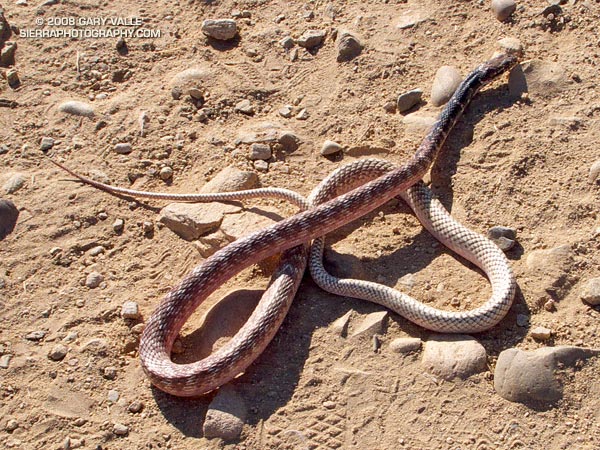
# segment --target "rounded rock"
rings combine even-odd
[[[59,111],[69,114],[86,117],[94,117],[94,110],[92,106],[86,103],[79,101],[68,101],[60,104],[58,108]]]
[[[160,171],[159,175],[162,180],[165,181],[171,180],[173,176],[173,169],[168,166],[164,166]]]
[[[131,153],[132,149],[132,147],[130,143],[119,143],[114,146],[114,151],[119,154],[127,154]]]
[[[423,91],[420,89],[415,89],[399,95],[396,104],[398,112],[402,113],[409,110],[419,103],[421,102]]]
[[[495,16],[499,21],[504,21],[508,19],[513,13],[516,9],[516,2],[513,0],[491,0],[491,9]]]
[[[321,149],[320,154],[324,156],[331,155],[339,152],[342,151],[342,146],[338,143],[330,140],[326,140],[323,144]]]
[[[595,306],[600,305],[600,278],[594,278],[587,281],[583,288],[580,296],[583,301],[591,305]]]
[[[16,224],[19,215],[19,211],[16,207],[12,201],[4,199],[0,199],[0,240],[4,239],[5,237],[13,231]]]
[[[22,188],[25,184],[26,178],[23,174],[19,173],[13,173],[9,178],[3,185],[3,190],[8,194],[12,194],[16,192]]]
[[[205,438],[220,438],[226,440],[232,440],[238,438],[242,430],[246,415],[246,407],[243,400],[232,387],[225,385],[219,389],[218,393],[212,401],[208,408],[203,426],[203,433]]]
[[[203,21],[201,28],[202,32],[207,36],[219,40],[224,40],[224,41],[232,39],[236,36],[237,32],[237,24],[235,20],[229,19],[208,19]]]
[[[436,375],[446,380],[450,380],[455,378],[466,379],[472,375],[485,371],[487,366],[487,357],[485,349],[477,340],[470,336],[466,335],[437,335],[426,342],[422,358],[422,364]]]
[[[17,429],[18,427],[19,429],[19,423],[18,421],[14,419],[9,419],[11,420],[8,420],[5,426],[5,430],[9,433],[11,433]]]
[[[128,435],[129,431],[129,428],[125,425],[119,423],[115,423],[113,427],[113,433],[118,436],[124,436]]]
[[[600,178],[600,160],[598,160],[594,163],[593,163],[591,167],[590,167],[588,179],[590,183],[593,183]]]
[[[55,361],[59,361],[63,359],[65,359],[64,358],[68,352],[68,348],[62,344],[58,344],[52,348],[48,354],[48,356],[51,360]]]
[[[462,80],[460,73],[457,68],[450,66],[442,66],[437,71],[432,85],[431,96],[431,101],[434,106],[440,106],[446,103],[452,96],[460,84]]]
[[[138,413],[142,411],[144,407],[144,405],[141,401],[135,400],[137,401],[133,401],[128,407],[128,411],[134,414]]]
[[[389,345],[389,347],[393,352],[403,354],[408,353],[415,352],[420,350],[422,346],[422,340],[418,338],[412,338],[398,338],[393,340]]]
[[[104,280],[104,279],[103,275],[97,272],[91,272],[91,273],[87,275],[85,283],[86,286],[91,289],[97,288]]]
[[[506,37],[498,40],[498,44],[501,49],[509,53],[513,53],[520,54],[523,52],[523,46],[521,42],[517,39],[512,37]]]
[[[339,31],[336,42],[338,54],[337,59],[338,62],[349,61],[355,58],[362,52],[363,46],[358,37],[352,33],[348,31]]]

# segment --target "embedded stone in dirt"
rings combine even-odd
[[[18,219],[19,211],[16,207],[12,201],[5,199],[0,199],[0,240],[2,240],[9,234],[13,231]]]
[[[392,341],[389,345],[389,347],[393,352],[403,354],[408,353],[415,352],[420,350],[422,346],[423,341],[419,338],[406,337],[408,338],[397,338]]]
[[[258,177],[255,172],[247,171],[242,171],[233,166],[229,166],[221,171],[211,180],[203,186],[199,191],[202,193],[229,192],[241,190],[252,189],[258,185]]]
[[[587,303],[594,306],[600,305],[600,278],[594,278],[587,281],[584,286],[582,290],[580,295],[582,300]]]
[[[571,268],[573,262],[571,249],[569,245],[563,245],[550,249],[538,250],[534,250],[526,257],[526,265],[534,277],[538,280],[542,290],[537,293],[540,298],[550,294],[559,299],[563,298],[568,292],[571,286],[572,280],[569,279],[568,274]]]
[[[85,284],[88,288],[93,289],[98,287],[104,280],[104,279],[103,275],[99,273],[94,271],[94,272],[89,273],[86,278]]]
[[[330,140],[326,140],[323,144],[323,145],[321,149],[321,155],[325,156],[337,153],[341,151],[342,150],[342,146],[336,142]]]
[[[94,117],[94,110],[92,106],[87,103],[79,101],[67,101],[62,103],[58,106],[58,110],[65,113],[79,116],[90,117]]]
[[[219,226],[225,214],[235,213],[240,211],[241,207],[236,205],[220,203],[199,204],[179,203],[172,203],[161,209],[158,220],[185,240],[192,240],[196,239],[202,235],[216,230]]]
[[[420,115],[416,113],[406,114],[402,120],[402,121],[406,126],[406,131],[412,134],[419,135],[425,135],[437,120],[435,117],[427,116]]]
[[[235,20],[231,19],[208,19],[203,21],[201,28],[202,32],[207,36],[219,40],[228,40],[232,39],[236,36],[237,32],[237,24]]]
[[[3,190],[8,194],[12,194],[16,192],[20,189],[25,185],[26,179],[24,175],[20,173],[14,173],[10,175],[10,176],[3,185]]]
[[[337,58],[338,62],[348,61],[353,59],[359,55],[362,52],[363,46],[358,37],[352,33],[348,31],[339,31],[338,34],[336,43],[338,52]]]
[[[600,160],[598,160],[594,163],[593,163],[591,167],[590,167],[588,179],[590,183],[593,183],[600,178]]]
[[[452,96],[461,82],[462,78],[458,69],[452,66],[442,66],[437,71],[432,85],[431,94],[431,103],[435,106],[440,106],[446,103]]]
[[[311,49],[316,47],[322,44],[326,35],[326,32],[322,30],[307,30],[297,39],[295,40],[296,44],[307,49]]]
[[[436,375],[446,380],[451,380],[455,378],[466,379],[471,376],[485,371],[487,366],[487,357],[485,349],[475,338],[467,335],[458,335],[440,334],[433,337],[426,341],[422,358],[422,364],[429,370]]]
[[[203,426],[203,433],[205,438],[220,438],[228,441],[237,439],[240,435],[246,418],[246,407],[243,400],[232,386],[226,385],[219,389],[219,391],[210,404],[208,408]]]
[[[380,312],[375,312],[367,315],[361,322],[357,327],[352,334],[352,338],[360,338],[365,337],[369,338],[376,334],[381,334],[383,333],[388,315],[388,311],[382,311]]]
[[[399,95],[397,99],[396,106],[399,113],[402,113],[412,108],[416,105],[421,102],[423,91],[420,89],[414,89]]]
[[[555,374],[560,364],[567,367],[574,367],[578,361],[583,361],[599,354],[600,350],[568,346],[542,348],[532,351],[526,351],[514,348],[508,349],[501,352],[498,358],[494,374],[494,386],[499,395],[510,401],[528,404],[537,404],[545,406],[550,406],[562,398],[563,392],[562,387]]]
[[[342,337],[346,335],[348,326],[352,311],[349,311],[341,317],[337,319],[331,324],[330,329],[332,332]]]
[[[520,66],[524,77],[527,91],[530,95],[544,97],[554,96],[558,92],[562,91],[568,86],[567,79],[564,68],[560,65],[556,63],[539,60],[530,60],[522,62]],[[511,88],[509,79],[509,89]]]

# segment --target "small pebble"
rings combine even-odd
[[[65,345],[61,344],[56,344],[51,350],[48,354],[48,357],[54,361],[58,361],[63,360],[67,353],[68,353],[68,349]]]
[[[114,151],[119,154],[128,154],[132,152],[132,147],[130,143],[119,143],[114,146]]]
[[[101,220],[106,220],[108,217],[107,213],[103,212],[100,212],[98,215],[98,219]]]
[[[396,112],[396,102],[391,101],[384,103],[383,109],[388,113],[392,114]]]
[[[254,161],[254,166],[256,170],[263,172],[267,172],[268,170],[269,165],[266,161],[262,160],[258,160]]]
[[[115,403],[119,400],[120,395],[118,391],[114,390],[109,390],[107,396],[107,398],[110,402]]]
[[[113,224],[113,229],[115,233],[120,233],[123,231],[124,227],[124,220],[119,218],[120,219],[116,219]]]
[[[533,338],[538,340],[545,341],[551,338],[552,332],[550,329],[543,327],[538,327],[540,326],[533,328],[530,333]]]
[[[402,354],[414,352],[420,350],[422,346],[422,340],[418,338],[409,338],[397,338],[392,341],[389,345],[389,347],[393,352]]]
[[[419,103],[421,102],[423,91],[420,89],[414,89],[400,95],[397,100],[396,105],[398,112],[402,113],[409,110]]]
[[[162,180],[165,181],[171,180],[173,176],[173,169],[168,166],[164,166],[160,171],[159,175]]]
[[[117,374],[117,368],[113,366],[108,366],[110,367],[105,367],[103,371],[103,377],[109,380],[113,380],[116,378]]]
[[[556,311],[556,303],[554,300],[550,299],[544,303],[544,309],[547,311],[551,312]]]
[[[492,241],[503,251],[507,251],[511,249],[515,244],[516,234],[516,230],[508,227],[500,226],[494,226],[488,230],[487,237]]]
[[[581,299],[585,302],[591,305],[600,305],[600,278],[592,278],[586,282],[581,292]]]
[[[460,73],[454,66],[442,66],[437,71],[432,85],[431,94],[431,103],[435,106],[440,106],[446,103],[452,96],[462,80]]]
[[[523,51],[523,45],[518,39],[510,37],[506,37],[498,40],[499,47],[503,50],[509,53],[521,54]]]
[[[593,183],[600,178],[600,160],[598,160],[594,163],[593,163],[591,167],[590,167],[588,179],[590,183]]]
[[[119,423],[115,423],[113,427],[113,433],[118,436],[125,436],[129,433],[129,429],[128,427],[124,425]]]
[[[54,145],[55,141],[53,138],[49,137],[44,137],[41,139],[40,148],[43,152],[44,151],[50,150]]]
[[[87,275],[85,283],[86,286],[91,289],[97,288],[104,280],[104,279],[103,275],[99,273],[94,271]]]
[[[332,401],[325,401],[324,403],[323,401],[323,406],[327,409],[335,409],[336,405],[336,403]]]
[[[320,150],[321,155],[325,156],[337,153],[341,151],[342,151],[342,146],[336,142],[330,140],[326,140],[323,144],[321,151]]]
[[[144,221],[142,224],[142,230],[145,235],[150,235],[152,234],[154,230],[154,226],[153,222],[148,221]]]
[[[137,401],[133,401],[128,407],[128,411],[135,414],[140,412],[143,410],[144,406],[144,405],[141,401],[135,400]]]
[[[18,218],[19,214],[19,210],[12,201],[5,199],[0,199],[0,240],[4,239],[7,236],[13,231],[16,225]]]
[[[322,44],[326,35],[326,32],[322,30],[306,30],[299,38],[295,40],[296,44],[303,48],[310,49],[314,48]]]
[[[10,360],[12,359],[12,355],[8,354],[7,354],[0,356],[0,368],[4,369],[8,369],[9,368]]]
[[[254,108],[251,104],[249,100],[245,99],[236,104],[234,108],[235,111],[248,115],[253,115],[255,112]]]
[[[3,185],[3,190],[8,194],[13,194],[19,190],[25,185],[26,179],[24,175],[20,173],[13,173],[9,178]]]
[[[94,116],[94,109],[88,104],[83,102],[77,101],[68,101],[59,105],[58,110],[65,113],[79,116],[90,117]]]
[[[19,429],[19,423],[18,421],[14,419],[9,419],[6,424],[5,429],[7,432],[11,433],[17,429],[18,427]]]
[[[527,327],[529,323],[529,318],[527,315],[521,314],[517,314],[516,320],[517,326],[522,327]]]
[[[207,19],[202,22],[201,31],[207,36],[219,40],[229,40],[234,38],[238,32],[237,28],[237,24],[235,20],[229,19],[219,19],[215,20]]]
[[[140,314],[139,309],[137,302],[131,301],[127,301],[122,305],[121,316],[125,319],[131,319],[136,320],[140,318]]]
[[[306,120],[309,118],[309,114],[307,110],[303,108],[296,116],[296,119],[301,120]]]
[[[338,62],[349,61],[355,58],[362,52],[363,46],[358,37],[352,33],[348,31],[339,31],[336,42],[338,54],[337,59]]]
[[[294,40],[289,36],[287,36],[280,40],[280,42],[279,42],[282,47],[287,50],[291,49],[294,45]]]
[[[281,107],[278,111],[279,115],[285,118],[289,118],[292,116],[292,112],[293,110],[291,106],[286,105],[286,106]]]
[[[251,145],[251,149],[250,160],[267,160],[271,158],[272,152],[270,146],[265,144],[255,143]]]
[[[89,255],[92,256],[97,256],[105,252],[105,248],[102,246],[96,246],[89,250]]]
[[[504,21],[508,19],[516,9],[516,2],[513,0],[491,0],[491,9],[495,16],[499,21]]]
[[[47,332],[42,330],[38,330],[40,331],[35,331],[28,333],[25,337],[25,339],[32,341],[39,341],[43,339],[46,336]]]
[[[18,73],[15,69],[11,69],[6,72],[6,79],[8,84],[11,88],[16,89],[21,83]]]

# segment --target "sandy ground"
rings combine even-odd
[[[16,108],[0,107],[1,183],[17,172],[25,175],[25,186],[11,194],[1,193],[21,210],[15,230],[0,243],[0,339],[2,354],[12,355],[8,369],[0,369],[0,439],[8,449],[60,449],[69,437],[71,447],[113,449],[281,448],[592,449],[600,448],[598,360],[563,373],[564,398],[550,409],[538,410],[502,399],[493,388],[493,369],[499,352],[511,347],[526,349],[563,344],[600,348],[597,312],[578,298],[583,284],[600,273],[599,186],[588,181],[588,169],[599,157],[600,95],[597,90],[600,10],[599,2],[570,0],[554,18],[541,14],[547,2],[522,2],[510,21],[501,23],[491,14],[488,2],[385,1],[311,2],[260,1],[170,2],[61,2],[48,6],[11,2],[3,4],[8,22],[20,29],[36,29],[36,19],[94,17],[142,17],[147,28],[162,30],[159,39],[127,39],[128,54],[116,52],[117,39],[9,38],[17,42],[16,65],[22,84],[15,90],[0,82],[0,98],[18,102]],[[195,246],[157,223],[157,212],[166,202],[135,203],[76,184],[45,159],[39,147],[43,136],[56,140],[50,153],[82,173],[100,171],[115,185],[155,191],[194,192],[227,165],[254,171],[246,145],[236,145],[237,131],[269,121],[294,131],[304,142],[294,153],[276,155],[267,173],[257,172],[262,186],[284,186],[306,194],[333,169],[358,157],[373,156],[399,163],[410,158],[424,133],[405,125],[402,115],[383,108],[406,90],[422,88],[425,100],[416,113],[433,118],[440,110],[428,102],[432,81],[439,66],[455,65],[463,75],[497,51],[500,37],[518,37],[536,68],[524,98],[509,95],[505,77],[477,96],[452,134],[431,174],[432,188],[457,219],[483,234],[494,224],[517,229],[518,245],[508,253],[520,287],[513,308],[498,326],[475,337],[486,348],[490,370],[463,381],[443,381],[423,370],[418,353],[402,357],[386,347],[395,337],[414,336],[426,340],[431,333],[392,313],[376,353],[370,341],[350,340],[330,332],[330,324],[351,310],[351,330],[366,313],[382,310],[380,306],[324,293],[306,275],[289,314],[273,342],[247,372],[232,383],[249,408],[241,439],[232,443],[202,437],[202,423],[212,396],[182,400],[153,389],[139,366],[136,334],[120,315],[122,303],[135,300],[146,319],[169,288],[202,259]],[[456,311],[480,305],[490,293],[486,279],[469,264],[441,248],[401,203],[395,201],[332,234],[326,260],[335,272],[394,285],[433,305]],[[197,67],[205,71],[206,106],[217,112],[205,121],[197,120],[192,103],[171,96],[171,80],[178,72]],[[525,261],[530,251],[565,245],[571,250],[568,262],[553,268],[563,277],[558,290],[547,290],[547,278],[529,269]],[[207,42],[199,27],[205,18],[231,18],[233,10],[250,11],[250,18],[238,18],[239,38],[232,45]],[[339,28],[357,32],[366,48],[351,62],[338,63],[331,32]],[[296,61],[278,42],[288,34],[295,38],[309,28],[328,31],[323,47],[311,53],[299,47]],[[250,269],[229,282],[214,300],[233,290],[250,289],[253,299],[269,278],[262,270]],[[188,358],[196,357],[202,309],[187,323],[182,341]],[[528,315],[530,326],[545,326],[554,332],[550,343],[535,342],[516,322],[517,313]],[[56,107],[65,100],[84,100],[95,107],[93,119],[60,113]],[[318,153],[326,138],[344,145],[343,156],[327,159]],[[282,118],[277,111],[287,104],[308,111],[308,119]],[[68,354],[59,362],[48,359],[48,352],[67,336]],[[285,217],[294,208],[275,201],[254,201],[248,206],[277,208]],[[105,282],[94,290],[83,285],[88,272],[102,273]],[[237,113],[233,106],[246,98],[254,105],[254,115]],[[424,20],[401,30],[395,25],[415,13]],[[128,141],[134,150],[128,155],[115,154],[113,146]],[[165,182],[157,175],[164,165],[173,168],[173,181]],[[148,116],[145,137],[139,133],[141,111]],[[25,339],[34,330],[46,332],[40,341]],[[125,220],[121,235],[112,230],[115,219]],[[127,436],[115,435],[115,423],[128,427]],[[140,413],[128,411],[134,401],[144,404]],[[549,312],[542,306],[553,297],[556,309]],[[145,232],[143,222],[154,223],[154,233]],[[92,256],[89,251],[99,245],[105,252]]]

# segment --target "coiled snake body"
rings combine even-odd
[[[306,267],[310,240],[316,239],[311,250],[310,269],[316,283],[328,291],[380,303],[426,328],[447,332],[478,332],[489,328],[502,319],[510,307],[515,292],[515,280],[504,255],[492,242],[455,222],[420,180],[433,162],[446,137],[472,98],[480,88],[511,68],[518,62],[514,55],[500,55],[479,66],[463,81],[410,161],[400,167],[374,159],[359,160],[341,167],[324,180],[307,199],[289,190],[270,188],[215,194],[167,194],[136,191],[103,184],[77,174],[58,163],[52,161],[85,183],[109,192],[141,197],[185,201],[222,201],[264,196],[284,198],[298,205],[304,211],[236,241],[217,252],[191,271],[181,282],[168,293],[148,320],[142,335],[139,349],[142,366],[153,384],[165,391],[178,396],[193,396],[205,394],[224,384],[245,370],[262,352],[274,336],[286,316]],[[366,281],[337,279],[326,272],[322,265],[322,236],[370,212],[399,194],[407,201],[425,227],[447,246],[479,266],[489,276],[492,286],[492,297],[482,306],[473,311],[451,312],[436,310],[388,287]],[[183,325],[199,305],[222,284],[243,269],[281,251],[282,256],[269,285],[248,321],[230,341],[205,359],[188,364],[175,364],[170,357],[172,346]]]

